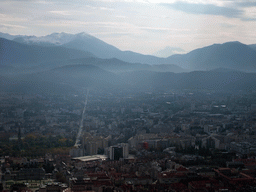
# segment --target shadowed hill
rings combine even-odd
[[[173,89],[191,89],[195,90],[198,89],[222,91],[227,91],[244,90],[251,91],[256,88],[256,73],[246,73],[233,71],[231,72],[225,72],[203,71],[196,71],[188,73],[172,73],[168,72],[164,73],[158,72],[140,71],[138,72],[124,73],[123,76],[129,84],[142,90],[152,89],[160,91],[168,90]]]
[[[60,47],[54,46],[56,47],[44,47],[33,45],[28,45],[22,44],[12,41],[6,39],[0,38],[0,65],[19,65],[32,66],[38,63],[43,62],[56,60],[72,59],[76,58],[93,57],[93,55],[92,54],[87,52]]]

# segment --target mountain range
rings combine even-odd
[[[164,61],[162,60],[164,59],[149,55],[140,54],[130,51],[123,51],[109,44],[105,43],[105,42],[86,33],[79,33],[74,35],[65,33],[55,33],[45,36],[40,37],[32,36],[21,36],[13,38],[13,42],[14,41],[21,43],[30,45],[51,46],[59,46],[67,48],[77,49],[82,51],[89,52],[100,58],[105,58],[107,59],[112,58],[116,58],[128,62],[133,63],[137,63],[158,64]]]
[[[164,91],[172,89],[199,89],[222,90],[250,90],[256,89],[256,45],[246,45],[239,42],[229,42],[221,44],[216,44],[191,51],[185,54],[177,54],[166,58],[162,58],[150,55],[145,55],[129,51],[123,51],[96,38],[86,33],[80,33],[75,35],[64,33],[54,33],[43,37],[29,36],[13,36],[8,34],[0,33],[0,72],[0,90],[5,91],[16,91],[21,90],[27,92],[65,92],[65,90],[73,91],[84,87],[88,87],[97,89],[116,90],[127,89],[140,91],[153,90]]]
[[[50,47],[69,48],[91,53],[96,57],[103,59],[108,59],[115,58],[129,63],[154,64],[171,64],[191,71],[196,70],[209,70],[221,67],[245,71],[255,71],[256,59],[256,44],[246,45],[239,42],[229,42],[221,44],[216,44],[194,50],[186,54],[175,54],[167,58],[162,58],[150,55],[145,55],[129,51],[123,51],[96,38],[86,33],[71,34],[63,33],[55,33],[45,36],[40,37],[32,36],[12,36],[7,34],[0,33],[0,37],[8,37],[9,39],[23,44]],[[175,50],[183,51],[182,50],[175,48]]]

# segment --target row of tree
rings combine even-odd
[[[71,138],[66,138],[62,136],[55,136],[57,137],[50,136],[48,137],[44,136],[40,136],[33,134],[28,134],[21,142],[15,141],[6,141],[1,143],[0,154],[0,156],[11,156],[16,157],[20,156],[27,157],[34,157],[43,156],[47,153],[60,154],[67,154],[69,151],[70,147],[74,146],[75,138],[69,139]]]

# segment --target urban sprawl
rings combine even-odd
[[[101,192],[114,191],[118,192],[135,191],[192,191],[215,191],[256,191],[256,92],[244,93],[245,92],[225,93],[203,90],[199,91],[187,90],[174,90],[163,93],[156,93],[152,91],[141,93],[108,93],[92,90],[85,90],[82,94],[52,95],[0,93],[0,191],[76,192],[94,191]]]

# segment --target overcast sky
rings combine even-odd
[[[168,46],[175,47],[179,47],[187,51],[216,43],[221,43],[229,41],[239,41],[246,44],[256,44],[256,0],[187,0],[182,1],[172,0],[50,0],[1,0],[0,13],[0,32],[9,33],[13,35],[19,34],[40,36],[50,34],[54,32],[65,32],[75,34],[75,33],[86,32],[104,41],[117,47],[122,50],[129,50],[145,54],[151,54],[158,50]]]

